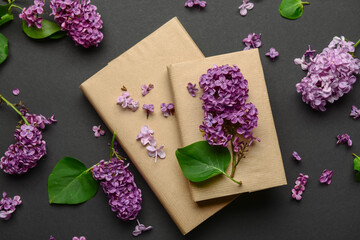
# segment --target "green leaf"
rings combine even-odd
[[[98,187],[97,181],[93,179],[91,171],[80,161],[74,158],[70,157],[65,157],[58,162],[54,168],[48,179],[48,189],[49,203],[64,204],[78,204],[86,201],[92,198],[96,194]]]
[[[355,176],[355,180],[358,182],[360,182],[360,172],[356,172]]]
[[[64,31],[59,31],[49,36],[50,39],[60,39],[66,36],[67,33]]]
[[[303,11],[303,5],[307,4],[311,4],[308,2],[303,2],[300,0],[282,0],[282,1],[279,7],[280,14],[285,18],[290,19],[296,19],[300,17],[302,15]]]
[[[11,3],[4,5],[0,5],[0,17],[8,13],[10,13],[9,9],[12,4],[13,3]]]
[[[36,27],[32,26],[28,27],[28,24],[23,19],[23,23],[22,28],[25,34],[29,37],[35,39],[43,39],[49,37],[54,34],[60,31],[61,31],[61,27],[55,23],[47,20],[43,18],[42,23],[42,27],[43,28],[39,29]]]
[[[234,181],[225,171],[229,164],[231,159],[230,151],[226,147],[218,146],[213,146],[209,145],[207,141],[200,141],[176,150],[176,155],[177,159],[185,177],[191,181],[196,182],[200,182],[215,176],[222,173],[229,178]]]
[[[0,33],[0,64],[5,61],[8,55],[8,40],[5,36]]]
[[[8,13],[0,17],[0,26],[8,22],[13,20],[14,18],[13,14],[8,14]]]
[[[359,171],[360,171],[360,157],[353,153],[354,158],[355,156],[354,161],[354,170]]]

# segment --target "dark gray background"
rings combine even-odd
[[[0,93],[13,102],[23,100],[33,113],[39,113],[49,116],[55,112],[58,123],[47,128],[44,134],[48,151],[46,158],[27,174],[13,177],[0,171],[0,192],[5,191],[11,196],[19,194],[24,201],[9,221],[0,220],[0,239],[48,239],[51,234],[61,240],[71,239],[74,235],[85,235],[89,240],[108,239],[130,239],[136,222],[123,222],[112,213],[102,190],[92,199],[78,206],[49,206],[47,195],[47,178],[55,164],[64,156],[74,156],[90,166],[107,157],[111,135],[107,130],[106,137],[94,138],[91,126],[103,123],[79,89],[79,85],[115,58],[176,15],[204,54],[210,56],[241,50],[244,46],[242,40],[251,32],[262,33],[263,45],[260,50],[265,75],[288,182],[287,186],[243,195],[184,237],[135,168],[130,166],[137,183],[143,192],[143,208],[138,217],[144,224],[154,226],[153,230],[140,236],[141,239],[353,239],[358,238],[358,228],[360,221],[360,183],[355,182],[351,152],[360,153],[359,122],[348,117],[352,104],[360,106],[360,91],[358,82],[352,91],[334,104],[328,106],[327,112],[316,112],[302,102],[300,95],[296,93],[295,86],[305,74],[299,66],[294,65],[293,58],[301,56],[309,44],[319,52],[328,44],[334,35],[344,35],[355,43],[360,37],[360,0],[312,0],[311,5],[305,6],[304,16],[294,22],[280,17],[278,7],[281,1],[253,0],[255,7],[246,17],[240,17],[237,8],[242,0],[209,1],[205,10],[187,9],[183,6],[185,0],[137,0],[106,1],[92,0],[102,14],[104,39],[98,48],[85,49],[78,47],[68,38],[57,41],[35,41],[28,38],[21,32],[21,24],[18,19],[0,28],[0,32],[9,39],[9,58],[0,67]],[[0,108],[0,150],[1,156],[13,141],[13,132],[19,117],[3,104]],[[310,177],[302,202],[292,201],[290,191],[299,172],[307,173]],[[319,178],[324,168],[334,170],[333,183],[328,186],[319,184]],[[340,133],[349,133],[353,140],[353,147],[349,148],[344,145],[337,146],[335,136]],[[275,47],[280,53],[280,57],[273,63],[264,55],[270,47]],[[304,158],[300,163],[295,162],[290,155],[294,149]],[[11,92],[16,87],[21,90],[20,96],[14,97]],[[22,0],[16,3],[22,7],[31,4]]]

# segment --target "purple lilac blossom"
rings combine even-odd
[[[30,6],[27,8],[23,8],[21,13],[19,14],[19,18],[26,21],[28,26],[29,27],[34,26],[40,29],[42,28],[41,22],[42,24],[42,17],[39,16],[44,12],[44,8],[43,10],[45,4],[43,0],[34,0],[34,4]]]
[[[164,150],[163,151],[164,146],[165,145],[163,145],[158,148],[155,147],[157,146],[152,146],[150,145],[145,148],[148,150],[148,155],[153,158],[155,158],[155,163],[157,162],[157,158],[158,156],[162,159],[164,159],[166,156],[166,154]]]
[[[191,8],[197,6],[200,8],[205,8],[207,4],[207,2],[206,1],[194,0],[187,0],[185,3],[185,7],[187,7]]]
[[[93,177],[97,180],[101,181],[101,185],[104,191],[107,195],[109,199],[109,204],[111,207],[112,211],[117,213],[117,217],[125,221],[128,220],[134,220],[138,214],[141,209],[142,199],[142,195],[141,191],[137,186],[135,182],[134,177],[128,168],[129,164],[124,164],[124,161],[116,158],[113,158],[106,162],[102,159],[99,164],[95,165],[92,170]]]
[[[156,142],[153,136],[154,132],[153,130],[149,129],[147,125],[144,125],[141,129],[140,133],[137,135],[136,140],[140,140],[142,144],[142,145],[146,146],[148,144],[152,146],[156,146]]]
[[[320,177],[320,183],[325,183],[329,185],[331,183],[332,175],[333,177],[333,172],[334,171],[330,170],[325,169]]]
[[[240,11],[240,15],[245,16],[247,15],[248,10],[249,10],[253,9],[254,5],[253,3],[249,2],[249,0],[243,0],[243,2],[238,8]]]
[[[277,52],[275,48],[270,48],[269,53],[268,51],[265,55],[271,58],[271,60],[275,60],[275,58],[279,56],[279,52]]]
[[[76,45],[81,45],[86,48],[88,48],[91,46],[97,46],[101,42],[103,38],[103,34],[100,30],[102,27],[103,22],[100,15],[97,11],[97,6],[90,4],[90,0],[50,0],[50,7],[52,11],[51,15],[53,15],[55,20],[61,27],[61,31],[67,31],[67,35],[72,38]]]
[[[302,199],[302,195],[305,190],[305,186],[309,177],[308,175],[305,175],[301,173],[300,172],[299,176],[295,182],[295,185],[293,189],[292,190],[292,198],[293,198],[299,201],[300,200]]]
[[[94,133],[94,136],[97,138],[101,136],[105,135],[105,132],[102,128],[101,130],[101,125],[97,125],[99,126],[93,126],[92,129]]]
[[[142,232],[148,231],[152,229],[152,226],[150,226],[146,227],[145,225],[140,223],[138,219],[137,222],[138,223],[135,228],[135,229],[132,234],[134,235],[132,236],[136,236],[135,237],[140,235],[141,233],[142,235]]]
[[[301,158],[299,154],[295,151],[293,151],[292,155],[294,158],[295,159],[298,161],[301,161]]]
[[[352,119],[356,119],[360,117],[360,109],[359,109],[354,105],[352,105],[352,107],[351,111],[350,116],[354,118]]]
[[[203,101],[202,108],[204,111],[204,120],[199,129],[204,132],[204,137],[210,145],[220,145],[226,147],[228,142],[231,140],[236,133],[243,136],[247,140],[249,140],[249,145],[255,140],[261,141],[259,139],[253,136],[253,129],[257,126],[258,116],[258,111],[253,103],[246,103],[248,96],[248,83],[241,73],[239,68],[235,65],[232,67],[228,65],[218,66],[214,65],[214,68],[208,69],[207,74],[202,75],[200,79],[200,86],[204,91],[200,99]],[[238,148],[242,142],[238,141],[239,146],[236,148]]]
[[[3,197],[4,198],[0,199],[0,218],[5,220],[9,220],[11,217],[12,213],[14,213],[16,209],[16,207],[20,205],[22,202],[20,196],[14,196],[14,198],[7,197],[7,193],[5,192],[4,191],[2,195]]]
[[[167,103],[161,103],[160,107],[161,111],[163,114],[163,116],[167,118],[168,116],[173,115],[174,115],[175,111],[175,108],[173,103],[165,104]]]
[[[147,115],[147,119],[149,117],[150,113],[153,113],[154,111],[154,105],[152,104],[146,105],[148,104],[143,104],[143,107],[142,108],[146,111]]]
[[[86,240],[85,236],[81,236],[79,237],[75,236],[71,239],[74,240]]]
[[[306,76],[296,86],[297,92],[301,94],[303,102],[310,105],[313,109],[322,111],[326,110],[325,106],[327,102],[332,103],[350,91],[356,81],[356,77],[354,74],[360,74],[360,60],[352,56],[349,52],[354,52],[354,43],[345,41],[344,37],[334,37],[334,38],[327,47],[321,53],[314,56],[314,51],[309,48],[302,57],[294,60],[295,64],[300,65],[302,69],[308,71]]]
[[[243,41],[246,46],[244,49],[244,50],[248,50],[254,48],[258,48],[262,46],[261,37],[261,32],[260,34],[250,33],[247,38],[244,38]]]
[[[337,143],[335,144],[347,144],[350,148],[352,145],[352,141],[349,135],[347,134],[341,134],[337,135]]]
[[[190,95],[194,97],[196,97],[196,93],[200,90],[197,88],[196,89],[196,84],[193,84],[189,82],[187,86],[187,89]]]
[[[14,88],[12,92],[14,96],[18,96],[20,94],[20,90],[17,88],[15,88],[15,90]]]
[[[56,240],[56,238],[51,235],[50,236],[49,240]]]
[[[155,87],[154,86],[153,84],[149,84],[148,86],[144,85],[141,86],[142,92],[141,92],[143,96],[146,96],[150,91],[151,90]]]
[[[122,95],[117,98],[117,104],[120,105],[121,105],[121,107],[125,109],[128,108],[134,112],[139,108],[139,102],[137,101],[135,101],[131,98],[129,93],[127,92],[123,92]]]

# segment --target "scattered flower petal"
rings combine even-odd
[[[268,51],[265,55],[270,57],[271,59],[272,60],[273,60],[277,57],[279,56],[279,52],[277,52],[275,48],[270,48],[269,53]]]
[[[340,135],[341,134],[337,135],[337,143],[335,144],[347,144],[350,148],[352,145],[352,141],[349,135],[347,134],[342,134]]]
[[[294,158],[295,159],[298,161],[301,161],[301,157],[299,155],[296,151],[293,151],[292,155]]]
[[[154,105],[152,104],[146,105],[148,104],[144,104],[143,107],[143,109],[146,111],[147,115],[147,119],[149,117],[150,113],[153,113],[154,111]]]
[[[93,126],[92,129],[94,132],[94,136],[98,138],[99,137],[105,135],[105,132],[102,128],[101,130],[101,125],[97,125],[99,126]]]
[[[157,162],[157,158],[158,156],[162,159],[163,159],[167,156],[166,155],[163,149],[164,147],[164,145],[163,145],[158,148],[157,148],[154,146],[153,146],[150,145],[145,148],[148,150],[148,155],[151,157],[155,158],[155,163]]]
[[[246,46],[244,49],[244,50],[248,50],[254,48],[258,48],[262,46],[261,37],[261,32],[260,34],[250,33],[247,38],[244,38],[243,41]]]
[[[205,8],[207,4],[207,2],[206,1],[194,0],[187,0],[185,3],[185,7],[187,7],[191,8],[197,6],[200,8]]]
[[[329,185],[331,183],[331,179],[333,175],[333,171],[331,170],[329,170],[325,169],[320,177],[320,183],[325,183]]]
[[[139,108],[139,102],[137,101],[135,101],[131,98],[129,93],[127,92],[123,92],[122,95],[117,98],[117,104],[120,105],[121,105],[121,107],[125,109],[128,108],[134,112]]]
[[[351,111],[350,116],[354,118],[352,119],[356,119],[360,117],[360,109],[359,109],[354,105],[352,105],[352,107]]]
[[[20,90],[17,88],[15,88],[15,90],[14,88],[12,92],[14,96],[18,96],[20,94]]]
[[[166,118],[171,115],[174,115],[175,111],[175,108],[173,103],[165,104],[167,103],[161,103],[160,107],[164,117],[166,117]]]
[[[22,202],[20,196],[14,196],[14,198],[7,197],[7,193],[5,192],[4,191],[2,197],[4,198],[0,199],[0,218],[5,220],[9,220],[11,217],[12,213],[14,213],[16,209],[16,207],[20,205]]]
[[[83,236],[77,237],[75,236],[71,239],[74,240],[85,240],[87,239]]]
[[[301,173],[300,172],[299,176],[295,182],[295,185],[293,189],[292,190],[292,198],[293,198],[299,201],[300,200],[302,199],[302,195],[305,190],[305,186],[309,177],[308,175],[305,175]]]
[[[196,84],[193,84],[189,82],[187,86],[187,89],[190,95],[194,97],[196,97],[196,93],[200,90],[197,88],[196,89]]]
[[[153,84],[149,84],[148,86],[144,85],[141,86],[142,91],[142,95],[144,96],[148,94],[150,91],[151,90],[155,87],[154,86]]]
[[[253,9],[254,5],[253,3],[249,2],[249,0],[243,0],[242,6],[241,4],[238,8],[239,10],[240,8],[240,15],[245,16],[247,15],[248,10],[249,10]]]
[[[151,230],[152,228],[152,226],[148,226],[147,228],[144,224],[142,224],[137,220],[138,225],[136,226],[134,231],[133,232],[133,236],[135,236],[135,237],[140,235],[141,233],[142,235],[142,232]]]
[[[153,136],[154,132],[153,130],[149,129],[147,125],[145,125],[141,128],[141,132],[137,135],[136,140],[140,140],[142,144],[142,145],[146,146],[148,144],[152,146],[156,146],[156,142]]]

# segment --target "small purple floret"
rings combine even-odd
[[[6,192],[3,192],[2,199],[0,199],[0,218],[5,220],[9,220],[11,217],[12,213],[14,213],[16,209],[16,207],[20,205],[22,202],[20,196],[14,196],[14,198],[7,197],[7,196]]]
[[[325,169],[322,174],[320,178],[320,183],[325,183],[329,185],[331,183],[332,175],[333,177],[333,172],[334,171]]]
[[[347,134],[341,134],[337,135],[337,143],[335,144],[347,144],[350,148],[352,145],[352,141],[349,135]]]
[[[187,0],[185,3],[185,7],[187,7],[191,8],[197,6],[200,8],[205,8],[207,4],[207,2],[206,1],[194,0]]]
[[[165,104],[167,103],[161,103],[160,107],[161,111],[163,114],[163,116],[167,118],[168,116],[173,115],[174,115],[175,111],[175,107],[173,103]]]
[[[17,88],[15,88],[15,90],[14,88],[12,92],[14,96],[18,96],[20,94],[20,90]]]
[[[354,105],[352,105],[352,107],[351,111],[350,116],[354,118],[352,119],[356,119],[360,117],[360,109],[359,109]]]
[[[101,125],[97,125],[99,126],[93,126],[92,129],[94,133],[94,136],[97,138],[101,136],[105,135],[105,132],[102,128],[101,130]]]
[[[294,158],[295,159],[298,161],[301,161],[301,157],[299,155],[296,151],[293,151],[292,155]]]
[[[243,41],[246,46],[244,49],[244,50],[248,50],[254,48],[258,48],[262,46],[261,37],[261,32],[260,34],[250,33],[247,38],[244,38]]]
[[[44,11],[44,6],[45,4],[43,0],[34,0],[34,4],[30,6],[27,8],[23,8],[21,13],[19,14],[19,18],[26,21],[28,26],[29,27],[34,26],[40,29],[42,28],[41,22],[42,24],[42,17],[40,16]]]
[[[152,226],[148,226],[147,228],[144,224],[142,224],[137,220],[138,225],[136,226],[134,231],[133,232],[133,236],[135,236],[135,237],[140,235],[141,233],[142,235],[142,232],[148,231],[152,229]]]
[[[253,9],[254,5],[253,3],[249,2],[249,0],[243,0],[242,6],[241,4],[238,8],[240,11],[240,15],[245,16],[247,15],[248,11],[249,10]]]
[[[300,200],[302,199],[302,195],[305,190],[305,186],[309,177],[308,175],[305,175],[301,173],[300,172],[299,176],[295,182],[295,185],[293,189],[292,190],[292,198],[293,198],[299,201]]]
[[[196,93],[200,90],[197,88],[196,89],[196,84],[193,84],[189,82],[187,86],[187,89],[190,95],[194,97],[196,97]]]
[[[143,104],[143,107],[142,108],[146,111],[147,115],[147,119],[149,117],[150,113],[153,113],[154,111],[154,105],[152,104],[146,105],[148,104]]]
[[[279,52],[277,52],[275,48],[270,48],[269,53],[268,51],[265,55],[271,58],[271,60],[275,60],[275,58],[279,56]]]

